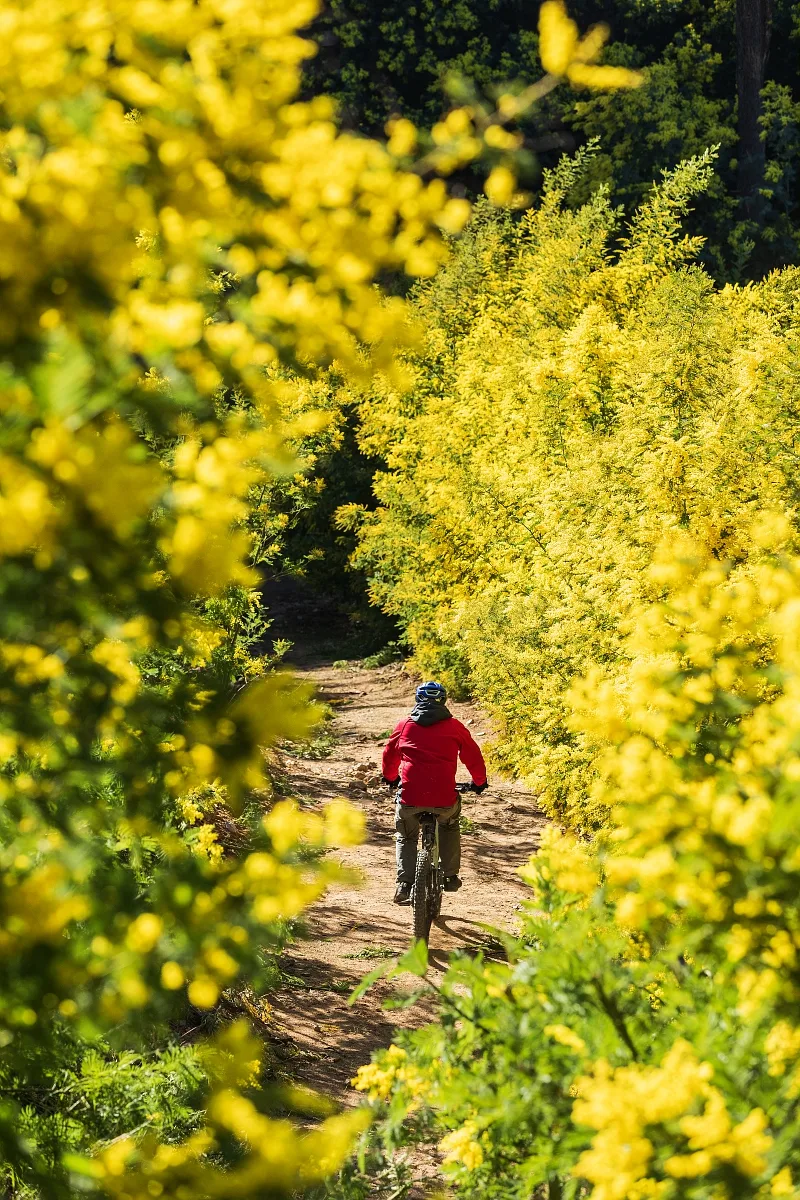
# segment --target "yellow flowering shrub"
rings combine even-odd
[[[790,552],[792,528],[783,516],[765,511],[748,524],[751,554],[741,563],[711,555],[703,544],[678,531],[658,549],[647,577],[663,598],[632,610],[623,662],[604,674],[597,666],[569,691],[570,723],[596,747],[593,800],[611,814],[609,827],[592,842],[549,829],[539,851],[521,873],[532,889],[518,936],[504,938],[508,963],[456,960],[439,990],[438,1022],[400,1040],[407,1070],[421,1076],[425,1118],[411,1134],[397,1134],[412,1101],[401,1079],[389,1078],[379,1097],[388,1106],[382,1129],[388,1143],[455,1135],[477,1116],[482,1160],[456,1170],[460,1194],[519,1195],[538,1184],[603,1200],[727,1200],[797,1194],[800,1039],[796,1017],[800,987],[799,816],[797,615],[800,611],[800,560]]]
[[[336,1169],[362,1117],[333,1118],[306,1136],[272,1113],[259,1073],[214,1070],[176,1029],[202,1030],[221,998],[228,1011],[249,988],[255,1012],[288,925],[340,872],[334,861],[304,851],[351,844],[362,826],[342,801],[317,818],[278,805],[262,820],[267,748],[306,735],[319,714],[305,688],[256,647],[264,633],[254,571],[280,533],[279,515],[262,503],[274,480],[296,469],[287,445],[300,429],[315,428],[313,376],[336,360],[337,370],[362,380],[378,367],[394,378],[396,349],[410,342],[407,306],[377,294],[375,282],[384,270],[433,274],[470,209],[427,172],[401,168],[395,148],[337,130],[331,101],[298,99],[301,67],[315,47],[299,33],[317,13],[315,0],[6,0],[0,7],[0,652],[0,1132],[2,1185],[15,1194],[62,1195],[94,1190],[122,1196],[297,1194]],[[220,808],[239,829],[235,847],[221,833]]]
[[[791,533],[785,520],[764,515],[753,526],[754,543],[763,545],[767,531],[778,552],[738,568],[707,556],[704,548],[681,537],[658,552],[651,573],[670,589],[666,602],[641,614],[629,641],[630,665],[623,681],[598,705],[595,675],[574,692],[575,724],[608,748],[598,757],[598,788],[615,819],[603,865],[609,898],[619,924],[662,938],[679,938],[689,952],[705,954],[712,938],[723,945],[729,970],[738,983],[742,1013],[757,1013],[766,1002],[790,1012],[799,991],[794,875],[800,866],[794,825],[798,673],[796,622],[800,592],[800,563],[779,549]],[[703,914],[704,928],[693,914]]]
[[[762,1153],[770,1147],[773,1139],[763,1133],[767,1122],[761,1109],[754,1109],[742,1122],[732,1127],[723,1096],[706,1082],[714,1074],[711,1065],[696,1062],[691,1046],[679,1039],[665,1057],[660,1067],[610,1069],[603,1060],[595,1064],[592,1076],[578,1079],[575,1086],[579,1097],[573,1108],[573,1120],[599,1131],[590,1149],[584,1152],[575,1166],[575,1174],[593,1183],[595,1200],[626,1200],[628,1196],[650,1194],[640,1182],[647,1179],[655,1151],[653,1127],[675,1122],[687,1141],[684,1153],[670,1154],[662,1166],[668,1177],[689,1179],[709,1174],[718,1163],[728,1162],[746,1176],[759,1176],[767,1165]],[[704,1106],[701,1115],[685,1115],[701,1098]],[[669,1194],[664,1185],[653,1194]]]
[[[573,835],[561,831],[553,825],[549,825],[542,832],[540,847],[543,857],[541,861],[520,870],[521,877],[531,884],[535,896],[539,896],[541,887],[545,883],[563,893],[568,893],[580,897],[591,895],[598,885],[598,870],[589,847],[580,843]]]
[[[428,325],[424,344],[408,357],[410,393],[381,380],[362,404],[364,448],[384,456],[376,512],[342,511],[341,520],[359,529],[357,560],[371,573],[373,598],[400,618],[419,665],[476,694],[497,720],[495,760],[527,781],[554,824],[521,874],[532,890],[515,936],[501,935],[508,961],[458,957],[436,989],[437,1021],[396,1040],[422,1079],[421,1104],[394,1075],[373,1098],[386,1145],[445,1143],[452,1184],[463,1197],[595,1197],[599,1200],[746,1200],[799,1193],[798,1133],[800,954],[799,625],[800,565],[795,497],[797,274],[793,267],[746,288],[717,288],[691,260],[699,247],[681,236],[679,214],[707,177],[709,158],[684,165],[661,182],[620,241],[611,241],[618,219],[602,192],[576,211],[565,204],[581,162],[554,171],[541,202],[516,225],[483,209],[450,267],[415,297]]]
[[[483,207],[446,269],[416,292],[415,308],[426,327],[424,344],[408,358],[409,393],[381,380],[361,405],[361,446],[385,462],[375,479],[376,511],[343,508],[338,519],[360,533],[354,562],[368,573],[373,600],[399,619],[420,670],[480,697],[495,719],[495,763],[528,782],[544,809],[563,825],[593,831],[609,818],[592,787],[596,749],[589,736],[571,725],[567,697],[571,683],[597,666],[609,677],[624,669],[624,642],[637,605],[657,597],[664,584],[646,571],[661,540],[685,531],[718,560],[744,563],[761,552],[749,529],[756,511],[769,510],[787,522],[786,545],[795,545],[794,464],[796,364],[793,347],[798,276],[793,267],[745,288],[718,288],[693,261],[700,241],[683,236],[679,217],[710,179],[712,155],[682,164],[655,186],[648,201],[623,230],[610,198],[601,190],[577,210],[566,203],[579,181],[590,147],[549,174],[542,199],[515,224]]]

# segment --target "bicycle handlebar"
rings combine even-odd
[[[468,782],[459,782],[455,784],[455,791],[460,794],[464,794],[476,791],[476,785],[472,781]],[[399,785],[394,783],[387,784],[390,789],[396,790]]]

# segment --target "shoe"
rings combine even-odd
[[[443,888],[445,892],[454,892],[461,888],[462,882],[458,876],[445,877]]]
[[[406,882],[398,883],[394,897],[394,903],[400,905],[411,905],[411,896],[412,886]]]

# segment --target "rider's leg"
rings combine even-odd
[[[458,876],[460,868],[461,854],[461,846],[459,820],[461,812],[461,803],[460,799],[456,804],[446,809],[437,812],[439,823],[440,854],[443,874],[447,878]]]
[[[419,811],[401,804],[398,799],[395,812],[397,881],[413,885],[416,867],[417,848],[420,826],[418,815]]]

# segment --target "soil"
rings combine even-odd
[[[378,983],[351,1007],[347,996],[369,970],[406,952],[411,942],[411,909],[393,905],[395,881],[393,803],[380,778],[381,752],[389,732],[410,707],[416,682],[399,663],[369,670],[358,661],[332,662],[295,652],[295,668],[315,684],[321,699],[331,705],[336,715],[330,728],[334,744],[313,746],[308,757],[287,756],[288,789],[303,807],[314,810],[332,798],[346,796],[366,814],[367,837],[363,844],[338,852],[338,859],[361,874],[361,886],[336,885],[307,913],[307,937],[292,944],[282,959],[286,982],[270,999],[279,1037],[276,1048],[287,1074],[350,1107],[362,1099],[350,1084],[353,1076],[374,1050],[389,1045],[395,1027],[413,1027],[435,1018],[434,1000],[428,995],[404,1009],[385,1010],[383,1004],[393,996],[418,989],[419,980],[409,975]],[[462,833],[462,889],[444,896],[441,918],[435,922],[430,935],[429,980],[438,981],[452,952],[503,954],[491,928],[512,931],[520,904],[530,894],[515,873],[536,849],[545,819],[521,787],[490,776],[490,788],[480,797],[465,796],[463,812],[475,831]],[[469,704],[450,703],[451,712],[467,723],[480,744],[490,740],[491,729],[479,709]],[[461,767],[458,778],[469,779]]]

